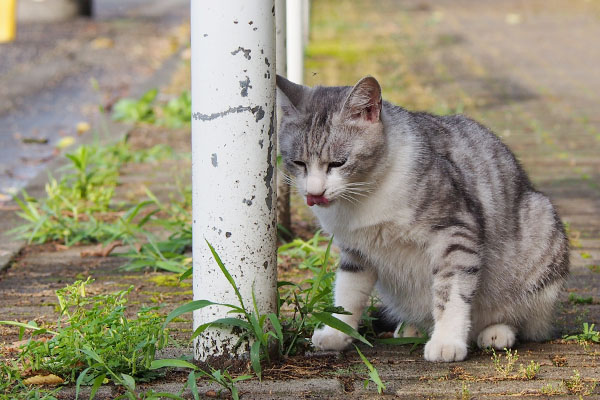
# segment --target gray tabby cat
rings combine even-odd
[[[431,333],[423,355],[430,361],[458,361],[466,358],[468,342],[475,340],[480,347],[511,348],[518,336],[524,340],[543,340],[551,335],[553,310],[569,270],[568,243],[561,221],[548,198],[536,191],[512,153],[493,133],[478,123],[461,115],[440,117],[420,112],[411,112],[382,100],[380,84],[372,77],[365,77],[353,87],[304,87],[277,76],[278,96],[283,112],[279,136],[281,154],[292,179],[325,230],[332,234],[342,253],[335,283],[335,303],[353,314],[338,316],[355,329],[369,297],[375,285],[389,319],[413,325],[404,334],[414,335],[416,326]],[[326,327],[315,332],[312,342],[319,349],[341,350],[351,342],[350,337],[335,329]]]

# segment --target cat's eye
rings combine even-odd
[[[293,161],[294,164],[304,169],[305,173],[307,169],[306,167],[306,164],[304,162],[296,160],[297,161]]]
[[[347,160],[345,159],[340,161],[334,162],[332,162],[328,164],[327,173],[329,173],[330,172],[332,168],[337,168],[343,166],[346,162]]]

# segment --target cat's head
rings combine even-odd
[[[279,133],[279,148],[286,168],[301,194],[305,196],[308,206],[317,205],[325,206],[334,201],[359,202],[372,187],[371,174],[378,164],[385,150],[385,140],[381,118],[382,102],[380,85],[375,78],[369,76],[362,79],[353,87],[318,87],[311,88],[293,83],[281,76],[277,76],[278,100],[283,112]]]

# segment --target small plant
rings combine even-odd
[[[363,354],[356,345],[354,346],[360,357],[363,362],[368,370],[368,374],[369,378],[364,381],[364,387],[366,388],[371,380],[376,385],[378,393],[381,394],[387,388],[380,378],[377,370],[369,361]]]
[[[177,128],[190,123],[192,117],[191,112],[191,91],[185,90],[177,97],[170,100],[166,105],[161,108],[160,117],[158,121],[159,124],[172,128]]]
[[[581,377],[579,371],[573,370],[574,374],[568,379],[563,381],[563,385],[569,394],[578,394],[582,396],[587,396],[592,394],[598,382],[593,382],[589,383],[585,382]]]
[[[595,324],[588,324],[587,322],[583,324],[583,328],[581,333],[572,335],[565,335],[564,338],[566,340],[576,340],[581,343],[588,343],[592,342],[596,343],[600,343],[600,332],[595,330]]]
[[[125,98],[120,100],[114,105],[112,118],[117,121],[156,124],[173,128],[178,128],[191,122],[191,95],[188,90],[184,91],[177,97],[170,100],[167,104],[161,105],[156,105],[155,101],[158,94],[158,89],[151,89],[145,93],[138,99]]]
[[[595,273],[600,273],[600,265],[588,265],[587,269],[588,268],[591,271]]]
[[[517,350],[513,351],[510,349],[504,348],[505,354],[505,362],[502,361],[502,355],[497,354],[492,347],[492,360],[496,371],[504,378],[509,378],[512,373],[519,358]]]
[[[127,98],[119,100],[113,107],[113,113],[112,117],[114,120],[128,122],[139,122],[154,123],[156,120],[156,116],[153,107],[153,103],[157,96],[158,91],[156,88],[149,90],[141,96],[138,100]]]
[[[548,396],[554,396],[563,393],[564,389],[563,390],[563,385],[562,383],[556,387],[555,387],[550,383],[547,384],[540,389],[541,394]]]
[[[469,387],[464,381],[462,384],[461,400],[470,400],[472,397]]]
[[[0,321],[0,324],[19,326],[21,338],[26,330],[32,331],[32,338],[23,346],[19,358],[19,363],[33,371],[48,371],[70,382],[77,382],[77,386],[84,384],[100,385],[108,376],[116,383],[129,387],[133,378],[151,376],[150,369],[156,350],[163,348],[167,343],[168,335],[163,328],[163,317],[157,314],[157,308],[142,308],[135,319],[130,319],[125,316],[127,296],[133,288],[111,294],[87,295],[87,286],[93,281],[89,279],[85,281],[78,281],[56,292],[59,305],[60,316],[53,331],[31,322],[26,324],[12,321]],[[42,335],[46,336],[46,340],[34,340]]]
[[[540,368],[540,364],[532,360],[529,364],[525,365],[521,363],[516,374],[514,375],[516,364],[519,359],[518,351],[505,348],[505,357],[503,362],[501,354],[496,353],[494,349],[491,349],[492,355],[492,359],[496,372],[505,379],[511,379],[530,380],[535,379]]]
[[[198,389],[196,385],[196,379],[204,377],[218,384],[230,393],[231,397],[235,400],[239,400],[239,392],[236,386],[237,383],[241,381],[253,378],[253,375],[243,375],[235,377],[232,377],[227,370],[218,370],[211,368],[209,373],[200,369],[196,366],[184,360],[176,359],[162,359],[160,360],[155,360],[152,364],[151,369],[158,369],[166,367],[187,368],[192,370],[188,377],[187,383],[183,390],[188,387],[192,393],[195,399],[199,399]]]
[[[294,295],[295,300],[294,304],[299,307],[294,314],[293,323],[281,317],[280,312],[274,313],[260,314],[253,293],[252,298],[253,302],[251,310],[247,308],[235,282],[213,247],[207,242],[215,261],[233,289],[238,301],[238,305],[216,303],[208,300],[195,300],[176,309],[169,314],[165,321],[165,325],[178,316],[191,311],[213,305],[220,305],[230,309],[229,313],[239,316],[223,318],[201,325],[194,330],[193,339],[198,336],[207,329],[212,326],[237,329],[241,330],[239,346],[244,342],[250,343],[250,359],[253,370],[260,379],[262,374],[261,360],[270,361],[269,351],[272,342],[278,350],[280,355],[288,355],[294,349],[299,338],[306,339],[308,319],[331,326],[370,346],[369,342],[354,329],[342,321],[334,317],[332,313],[343,313],[344,311],[331,307],[321,310],[314,307],[330,292],[331,286],[323,292],[320,284],[327,270],[323,267],[318,276],[313,279],[314,285]],[[326,266],[332,242],[330,241],[322,264]],[[288,282],[280,282],[278,286],[295,285]],[[290,330],[289,326],[293,326],[296,330]],[[280,298],[279,305],[283,303]],[[299,316],[296,320],[296,312]]]
[[[0,363],[0,400],[56,400],[58,399],[54,396],[59,389],[50,389],[39,388],[26,385],[17,366],[7,361],[4,361]]]
[[[529,364],[525,366],[522,364],[520,365],[518,374],[521,379],[526,380],[530,380],[535,379],[540,368],[540,364],[532,360],[531,360]]]
[[[68,246],[80,242],[108,242],[119,240],[131,244],[137,236],[142,234],[142,227],[154,213],[143,210],[153,202],[143,201],[126,209],[113,209],[110,203],[117,185],[119,168],[124,164],[130,162],[144,162],[164,157],[171,150],[164,146],[156,146],[150,149],[141,151],[131,151],[126,138],[108,146],[84,145],[66,155],[70,163],[63,168],[64,173],[59,180],[50,177],[46,189],[46,199],[36,199],[23,192],[23,199],[14,198],[21,210],[18,215],[27,222],[10,232],[37,244],[55,240],[63,242]]]
[[[571,292],[569,295],[568,300],[573,304],[592,304],[593,302],[593,297],[590,296],[588,297],[579,296],[578,294]]]

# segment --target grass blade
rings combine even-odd
[[[235,282],[223,263],[219,256],[216,252],[213,246],[207,241],[206,242],[209,247],[214,258],[221,270],[224,275],[229,282],[238,298],[240,304],[242,309],[246,310],[242,297],[239,291]],[[246,312],[243,313],[246,314]]]
[[[340,331],[372,347],[372,344],[368,341],[353,328],[349,325],[339,319],[328,313],[322,312],[312,314],[312,316],[322,323]]]
[[[259,380],[261,380],[262,368],[261,369],[260,356],[260,349],[261,345],[259,341],[255,341],[252,345],[251,348],[250,355],[252,367],[257,376],[258,376]]]
[[[194,370],[198,369],[195,365],[187,361],[179,359],[161,359],[157,360],[153,360],[151,364],[149,369],[153,370],[162,368],[166,367],[183,368],[190,368]]]
[[[17,326],[22,328],[29,329],[36,331],[43,331],[53,335],[58,335],[58,333],[53,331],[47,330],[46,328],[42,328],[32,325],[18,322],[14,321],[0,321],[0,325],[8,325]]]
[[[368,360],[361,352],[355,344],[354,346],[363,362],[367,367],[369,371],[369,379],[376,384],[378,393],[381,394],[386,388],[385,384],[381,380],[377,370]]]
[[[225,327],[238,327],[243,329],[249,332],[253,332],[253,327],[249,322],[236,318],[222,318],[199,326],[194,332],[191,338],[192,340],[198,336],[208,328],[212,326]]]
[[[183,314],[206,307],[212,305],[219,305],[228,307],[237,311],[241,308],[232,305],[220,303],[216,303],[211,301],[205,300],[196,300],[185,304],[181,306],[170,312],[164,322],[163,326],[165,326],[171,321],[175,318]]]

